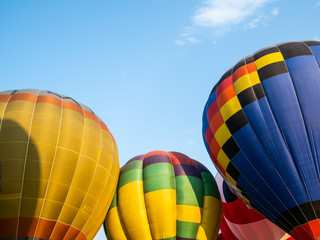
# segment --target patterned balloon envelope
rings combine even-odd
[[[221,227],[220,228],[221,234],[225,239],[232,240],[286,240],[290,238],[290,236],[270,221],[263,216],[253,208],[248,208],[248,206],[230,190],[230,187],[222,177],[219,173],[215,177],[222,200],[223,210]]]
[[[56,240],[61,239],[78,240],[93,239],[102,223],[116,188],[119,171],[118,153],[116,144],[111,134],[105,124],[87,107],[68,97],[53,92],[27,89],[16,91],[5,91],[0,93],[0,214],[0,239],[49,239]]]
[[[205,144],[213,162],[221,174],[237,188],[243,199],[270,220],[296,239],[320,239],[320,189],[319,184],[320,166],[319,162],[320,150],[320,42],[314,41],[288,42],[265,48],[249,56],[244,58],[226,72],[212,90],[203,113],[203,135]]]
[[[119,178],[118,189],[108,212],[105,222],[108,239],[131,239],[136,240],[145,239],[184,239],[215,240],[219,231],[222,207],[219,192],[213,176],[202,164],[180,153],[174,152],[153,151],[147,154],[134,157],[123,166]]]

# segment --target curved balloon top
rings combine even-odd
[[[246,202],[255,208],[267,218],[280,227],[296,239],[320,239],[320,198],[319,175],[320,137],[320,73],[319,69],[320,57],[320,42],[314,41],[303,42],[288,42],[265,48],[244,58],[226,72],[212,90],[203,113],[203,136],[205,144],[212,160],[219,171],[238,191]]]
[[[234,194],[230,189],[229,185],[223,179],[221,175],[217,174],[215,178],[220,192],[223,206],[222,220],[220,229],[222,237],[229,240],[257,240],[255,239],[264,240],[284,240],[291,237],[278,227],[264,217],[258,212],[252,208],[248,208],[245,203]]]
[[[0,239],[49,239],[56,240],[61,239],[78,240],[93,239],[100,227],[110,204],[116,187],[119,170],[118,150],[115,141],[105,124],[87,107],[71,98],[49,91],[43,91],[31,89],[0,92]]]
[[[176,152],[153,151],[146,154],[137,156],[128,161],[123,167],[120,174],[118,186],[116,193],[107,215],[105,223],[108,239],[131,239],[135,240],[146,239],[196,239],[203,240],[216,239],[220,225],[222,207],[218,189],[212,174],[200,163],[190,158],[183,154]]]

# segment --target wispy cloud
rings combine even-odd
[[[200,39],[197,38],[189,35],[190,34],[183,33],[185,34],[182,34],[180,39],[175,40],[175,44],[181,46],[183,46],[187,44],[193,44],[201,42]]]
[[[262,15],[260,15],[255,18],[247,24],[244,27],[245,30],[250,29],[256,28],[257,27],[262,24],[266,24],[270,19],[279,14],[279,9],[277,8],[275,8],[271,10],[270,13]]]
[[[320,0],[319,0],[316,2],[316,6],[320,6]]]
[[[192,18],[194,25],[198,26],[211,27],[218,27],[220,26],[237,24],[243,21],[248,17],[254,14],[256,10],[262,7],[267,3],[272,0],[240,0],[242,1],[236,0],[206,0],[204,6],[198,9],[195,14]]]

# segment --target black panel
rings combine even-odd
[[[303,41],[306,45],[311,46],[319,46],[320,44],[320,42],[318,41]]]
[[[294,227],[301,225],[313,220],[318,219],[317,216],[320,216],[320,200],[316,201],[310,202],[308,202],[295,207],[280,214],[276,219],[276,223],[277,225],[281,224],[285,225],[286,229],[289,229],[289,231],[293,230]],[[290,224],[287,223],[289,222]]]
[[[240,173],[236,167],[234,166],[232,162],[229,162],[228,166],[227,167],[226,171],[235,181],[239,178],[240,174]]]
[[[223,195],[227,203],[232,202],[238,199],[238,197],[234,194],[233,194],[229,188],[229,187],[225,181],[223,181],[223,187],[222,185],[223,191]]]
[[[240,110],[229,118],[226,122],[226,124],[228,128],[231,133],[232,135],[240,129],[247,124],[248,124],[248,121],[242,109],[240,109]]]
[[[265,48],[256,52],[255,54],[254,52],[253,58],[256,60],[268,54],[272,53],[279,52],[278,48],[273,46],[271,47]]]
[[[304,43],[298,42],[290,42],[288,43],[280,44],[278,47],[280,50],[285,60],[286,59],[287,59],[299,56],[306,55],[312,55],[312,53],[308,47]]]
[[[265,97],[265,93],[261,83],[254,85],[253,88],[254,91],[257,99],[259,99]]]
[[[279,61],[281,62],[277,62],[269,64],[258,70],[258,74],[261,82],[269,78],[280,74],[287,73],[288,71],[284,61]]]
[[[222,149],[225,153],[229,159],[232,159],[233,156],[237,154],[240,150],[238,146],[232,137],[230,137],[225,143],[222,147]]]
[[[237,96],[242,107],[243,108],[249,104],[257,100],[255,93],[252,87],[251,87],[249,88],[248,88],[243,91],[237,95]]]

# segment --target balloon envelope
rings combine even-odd
[[[223,208],[222,221],[220,229],[221,230],[221,234],[225,239],[232,240],[284,240],[289,238],[290,236],[274,224],[268,220],[253,208],[249,209],[244,202],[235,195],[229,188],[228,184],[225,182],[220,174],[217,174],[215,178],[221,196]]]
[[[68,97],[53,92],[27,89],[16,91],[6,91],[0,93],[0,114],[1,118],[0,129],[0,239],[75,239],[79,240],[92,239],[98,231],[104,219],[106,211],[110,204],[116,187],[119,169],[118,153],[116,143],[104,123],[87,107]]]
[[[203,135],[205,144],[213,162],[221,174],[237,188],[243,199],[270,220],[296,239],[320,239],[320,197],[319,174],[320,138],[320,43],[316,41],[306,41],[304,42],[289,42],[265,48],[249,56],[244,58],[226,72],[212,90],[203,113]]]
[[[105,223],[108,239],[131,239],[135,240],[146,239],[197,239],[201,240],[210,239],[216,239],[220,224],[222,207],[219,193],[214,179],[211,173],[200,163],[180,153],[174,152],[153,151],[147,154],[134,157],[124,165],[121,171],[119,179],[118,189],[108,212]]]

